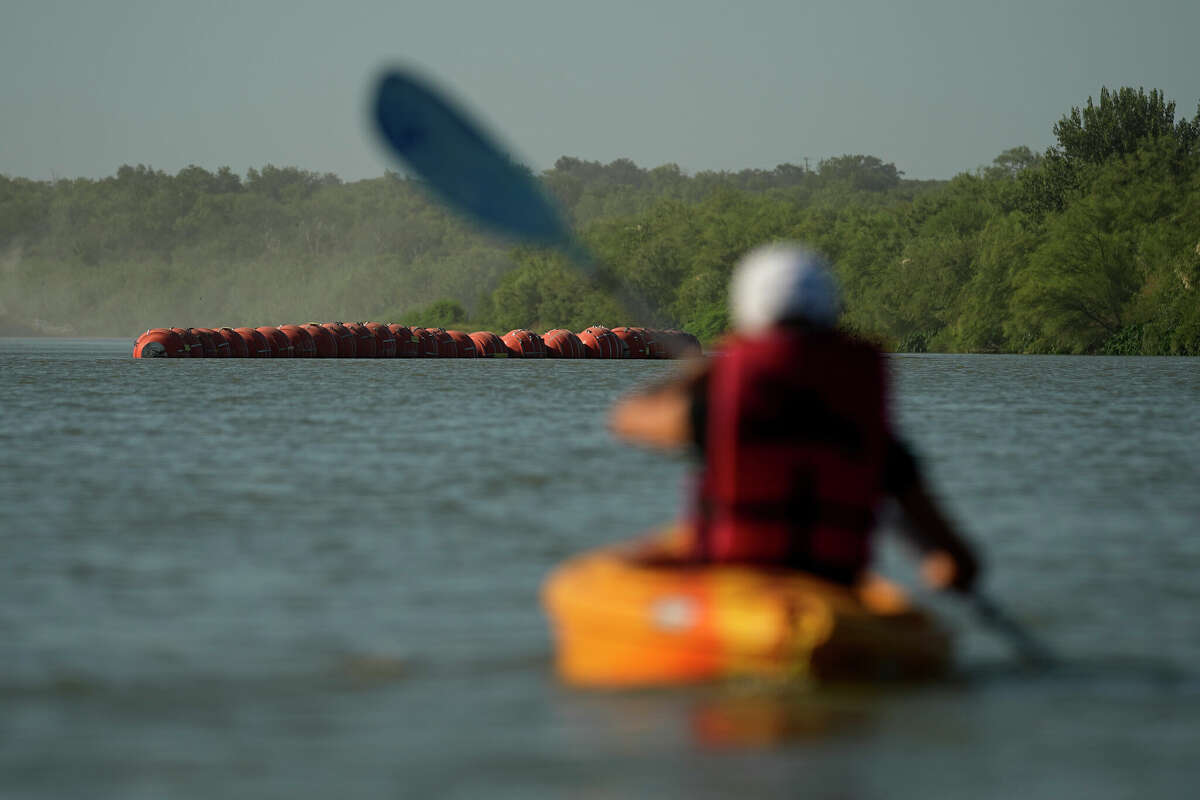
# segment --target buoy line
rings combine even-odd
[[[701,354],[701,345],[694,335],[682,331],[626,326],[611,328],[596,324],[578,333],[559,328],[540,334],[520,327],[501,336],[489,331],[471,332],[372,322],[328,322],[272,326],[204,328],[153,328],[138,336],[133,347],[133,358],[188,358],[192,357],[275,358],[311,357],[320,358],[536,358],[671,359]]]

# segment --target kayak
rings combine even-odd
[[[578,687],[611,688],[682,684],[745,677],[784,680],[838,681],[927,680],[944,676],[951,666],[952,636],[928,613],[898,598],[894,586],[886,602],[874,602],[869,595],[801,572],[722,565],[656,565],[630,558],[628,545],[594,550],[568,560],[548,575],[541,592],[555,641],[557,672],[566,683]]]

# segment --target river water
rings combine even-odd
[[[1058,670],[1031,674],[953,598],[928,600],[961,635],[956,679],[931,687],[774,691],[742,686],[588,694],[557,683],[537,588],[552,565],[581,550],[629,536],[670,518],[678,508],[687,461],[620,446],[603,431],[604,410],[621,391],[676,370],[671,362],[384,360],[132,360],[128,340],[0,340],[0,797],[175,798],[544,797],[1115,798],[1192,796],[1200,771],[1200,361],[1193,359],[963,356],[894,356],[896,416],[952,512],[987,555],[989,592],[1061,657]],[[904,553],[885,536],[883,566],[901,581],[914,575]]]

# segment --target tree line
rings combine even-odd
[[[123,166],[111,178],[45,181],[0,177],[0,332],[39,330],[126,336],[157,325],[243,324],[247,320],[369,319],[472,329],[549,328],[628,323],[686,330],[707,341],[727,330],[726,288],[736,258],[756,244],[780,237],[808,241],[830,256],[844,288],[846,327],[899,351],[1200,354],[1200,116],[1176,118],[1175,107],[1159,90],[1109,89],[1068,112],[1052,127],[1056,143],[1041,154],[1020,146],[999,154],[990,165],[941,181],[914,181],[876,156],[848,155],[805,166],[687,174],[674,163],[646,169],[625,158],[605,164],[565,156],[538,176],[612,277],[641,299],[654,319],[629,319],[617,300],[590,283],[560,255],[483,235],[429,199],[419,181],[394,173],[354,183],[292,167],[252,169],[245,175],[190,167],[172,176],[145,166]]]

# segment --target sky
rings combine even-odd
[[[38,179],[110,176],[123,164],[143,164],[173,173],[191,164],[239,172],[269,164],[335,173],[348,181],[376,177],[395,165],[367,123],[368,97],[380,70],[395,65],[418,69],[483,121],[522,161],[541,171],[563,154],[601,163],[628,157],[644,168],[673,162],[689,173],[810,163],[841,154],[875,155],[915,178],[944,178],[985,165],[1006,149],[1024,144],[1040,151],[1053,143],[1052,124],[1105,86],[1156,87],[1177,103],[1177,116],[1194,116],[1200,96],[1200,0],[740,0],[602,0],[582,4],[568,0],[238,0],[104,0],[5,0],[0,29],[0,174]]]

